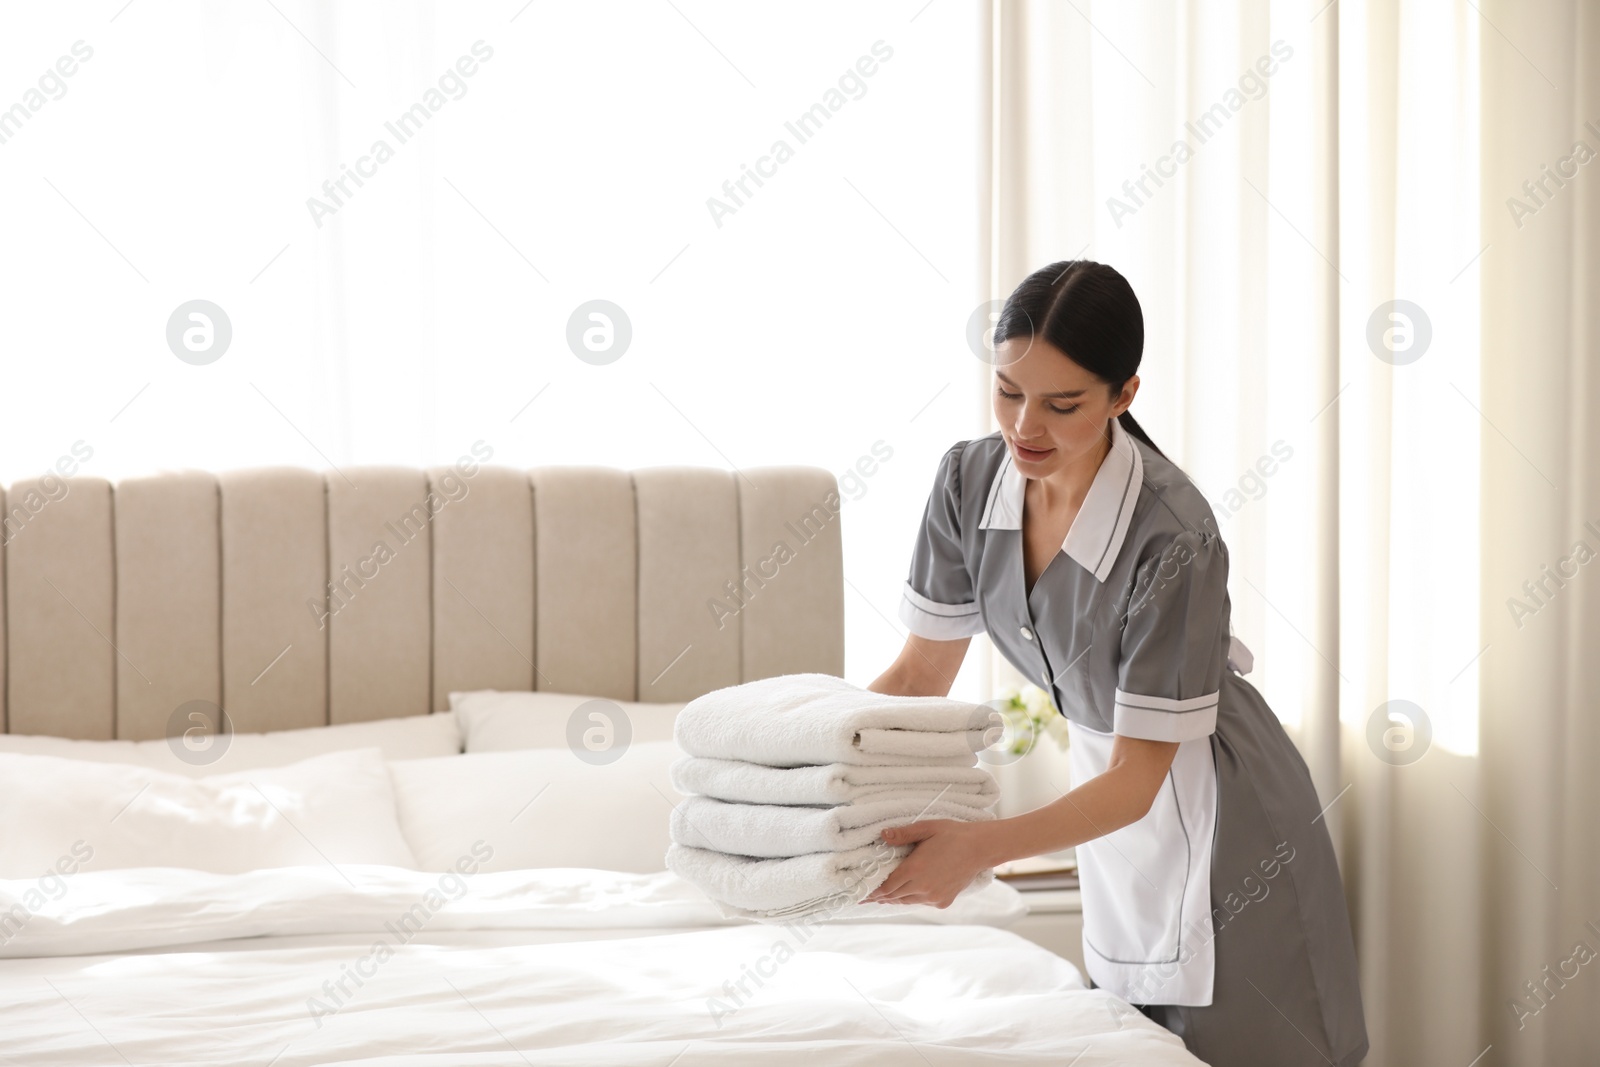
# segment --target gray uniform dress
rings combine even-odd
[[[942,458],[904,586],[899,615],[914,634],[945,640],[987,632],[1006,659],[1044,688],[1068,722],[1073,786],[1105,771],[1114,734],[1179,743],[1173,766],[1150,810],[1140,821],[1078,846],[1086,969],[1093,984],[1113,991],[1183,1038],[1191,1052],[1215,1067],[1261,1064],[1348,1067],[1368,1051],[1353,940],[1336,860],[1307,765],[1258,691],[1235,671],[1249,669],[1249,652],[1231,635],[1227,553],[1208,503],[1179,468],[1128,434],[1115,419],[1109,421],[1112,445],[1061,548],[1028,591],[1025,587],[1022,523],[1026,483],[1000,433],[954,444]]]

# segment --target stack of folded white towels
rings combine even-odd
[[[704,890],[726,915],[776,922],[854,904],[882,883],[913,846],[889,846],[880,839],[881,830],[927,819],[990,820],[998,783],[978,762],[976,753],[999,738],[998,715],[988,707],[945,698],[888,696],[866,690],[831,675],[802,672],[719,689],[689,702],[677,715],[674,736],[685,755],[672,766],[673,787],[686,798],[673,810],[667,868]],[[974,885],[992,880],[992,868],[981,873]]]

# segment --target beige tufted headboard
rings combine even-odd
[[[220,704],[239,733],[423,714],[447,707],[450,690],[487,689],[566,691],[625,700],[679,702],[726,685],[790,672],[843,672],[843,577],[837,481],[826,469],[790,466],[746,469],[547,467],[526,471],[467,463],[438,468],[254,469],[218,474],[184,471],[111,483],[94,477],[27,479],[0,492],[4,529],[0,583],[0,690],[7,732],[91,739],[164,737],[176,708],[195,699]]]

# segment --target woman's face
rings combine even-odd
[[[1107,383],[1070,359],[1064,352],[1040,338],[1018,337],[997,344],[992,406],[999,426],[1020,472],[1029,477],[1046,477],[1098,448],[1109,432],[1108,420],[1126,410],[1138,389],[1138,376],[1128,379],[1119,394],[1113,394]]]

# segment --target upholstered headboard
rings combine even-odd
[[[0,492],[4,531],[0,577],[0,681],[6,731],[87,739],[164,737],[176,708],[196,699],[219,704],[239,733],[423,714],[446,707],[452,689],[538,689],[643,701],[680,702],[722,686],[788,672],[843,672],[843,576],[837,482],[826,469],[790,466],[746,469],[546,467],[525,471],[467,463],[437,468],[256,469],[225,473],[176,472],[112,483],[93,477],[27,479]]]

